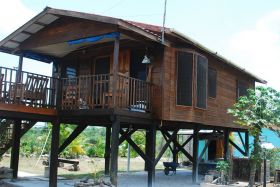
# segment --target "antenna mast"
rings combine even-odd
[[[161,42],[164,43],[164,39],[165,29],[165,24],[166,14],[166,10],[167,0],[165,0],[164,7],[163,23],[162,29],[162,33]]]

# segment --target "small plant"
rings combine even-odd
[[[220,174],[220,178],[219,183],[223,184],[227,184],[228,180],[228,176],[230,167],[230,164],[226,161],[220,161],[218,162],[217,163],[216,170],[217,168],[217,170]]]

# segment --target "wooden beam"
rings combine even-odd
[[[118,168],[118,160],[119,144],[119,140],[120,126],[120,122],[118,118],[114,119],[112,126],[111,146],[111,150],[110,167],[110,180],[113,185],[117,186],[118,182],[117,176]]]
[[[113,83],[112,89],[113,99],[113,107],[116,108],[116,97],[118,78],[118,68],[119,64],[118,60],[119,56],[119,50],[120,40],[118,36],[116,39],[115,37],[114,45],[113,62],[113,79],[112,83]]]
[[[109,174],[110,164],[110,152],[111,136],[111,127],[107,126],[109,127],[106,127],[106,136],[105,149],[105,153],[104,158],[105,156],[105,175],[108,175]]]
[[[58,162],[59,144],[59,143],[60,123],[58,119],[52,123],[52,133],[51,146],[50,161],[50,165],[49,182],[49,186],[52,187],[57,187],[57,176]]]
[[[208,141],[207,139],[207,142],[204,147],[201,153],[198,158],[198,164],[201,162],[203,155],[207,149],[212,140],[213,139],[209,139]]]
[[[4,114],[5,110],[7,112],[17,112],[25,114],[43,115],[46,116],[56,116],[57,114],[57,113],[56,109],[43,108],[39,108],[28,106],[17,104],[10,104],[0,103],[0,114]]]
[[[144,161],[150,161],[149,157],[139,148],[137,144],[135,144],[135,142],[130,138],[132,137],[128,137],[127,135],[126,140],[133,148],[139,155],[140,156],[142,157]],[[121,129],[120,131],[121,135],[123,135],[126,133]]]
[[[156,138],[156,126],[154,123],[151,128],[149,130],[149,135],[148,139],[149,144],[148,145],[149,153],[148,155],[150,162],[149,161],[147,167],[148,171],[148,187],[154,187],[155,185],[155,156]]]
[[[155,160],[155,166],[156,166],[158,162],[161,158],[164,153],[172,141],[174,142],[174,138],[176,138],[178,130],[174,131],[170,138],[167,140],[166,141],[165,145],[163,147]]]
[[[166,142],[167,142],[169,138],[164,134],[162,134]],[[173,150],[170,144],[168,144],[168,146],[171,152]],[[173,140],[172,141],[173,143]]]
[[[245,156],[249,156],[249,133],[247,130],[245,133],[245,148],[244,146],[245,150]]]
[[[59,154],[75,139],[79,134],[80,136],[81,131],[82,133],[83,131],[87,126],[88,125],[77,125],[77,126],[69,136],[63,143],[59,148]]]
[[[126,132],[125,131],[125,135],[124,133],[120,138],[119,143],[120,146],[127,138],[127,137],[131,137],[131,135],[135,132],[136,132],[137,129],[136,128],[130,129],[128,128]]]
[[[173,140],[174,145],[175,144],[179,151],[181,151],[192,163],[193,161],[193,157],[184,149],[185,148],[181,146],[178,142]],[[162,129],[161,130],[163,134],[165,134],[169,139],[171,136],[166,130]]]
[[[247,156],[246,155],[245,151],[244,151],[236,144],[231,140],[229,138],[229,143],[235,147],[242,155],[243,153],[243,156]]]
[[[239,131],[237,132],[240,140],[242,144],[245,151],[246,153],[246,148],[245,143],[242,137],[240,132]]]
[[[193,136],[193,160],[192,175],[192,179],[193,183],[197,183],[198,181],[198,158],[199,142],[199,135],[198,137],[199,130],[196,126],[194,129]]]
[[[229,147],[228,149],[229,145],[229,129],[224,129],[224,148],[223,152],[224,150],[223,156],[224,154],[224,160],[227,161],[229,157]]]
[[[21,120],[15,120],[14,122],[13,129],[13,133],[12,138],[13,136],[12,145],[11,155],[10,162],[10,168],[13,169],[13,177],[15,180],[18,176],[18,172],[19,156],[20,146],[21,128]]]
[[[185,147],[190,141],[193,137],[193,135],[189,136],[189,137],[182,145],[182,147]]]

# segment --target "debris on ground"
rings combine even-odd
[[[12,174],[13,170],[7,167],[0,167],[0,179],[11,179],[12,178]]]

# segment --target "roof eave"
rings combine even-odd
[[[198,42],[194,40],[180,32],[174,29],[169,29],[169,34],[173,34],[180,38],[197,47],[204,51],[205,51],[210,54],[221,60],[234,68],[242,72],[243,72],[251,77],[255,79],[255,81],[259,82],[263,84],[267,84],[267,81],[255,75],[241,67],[229,60],[206,47],[201,44]]]

